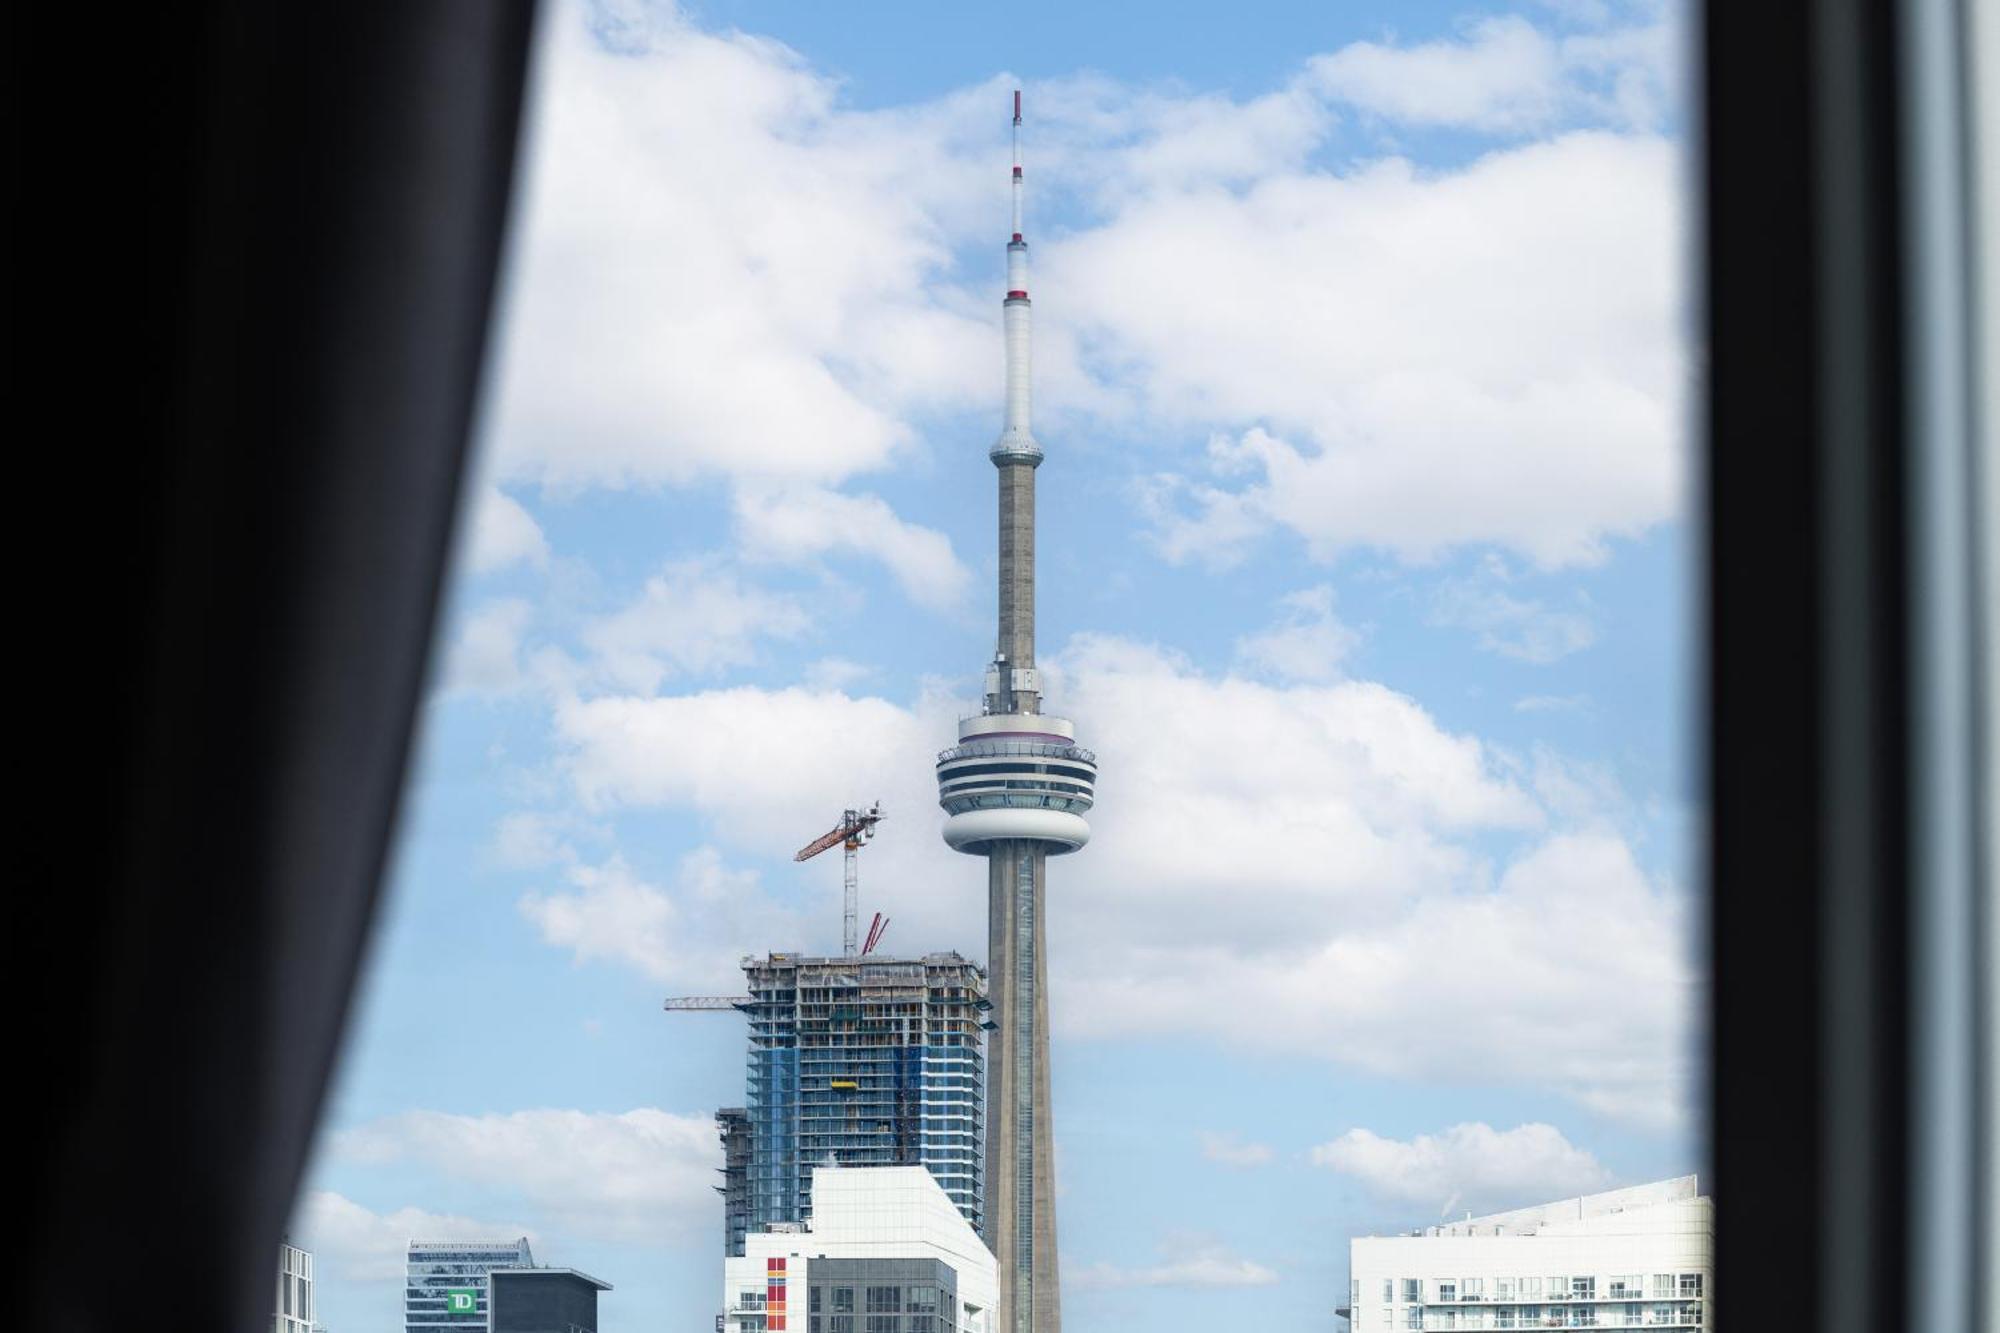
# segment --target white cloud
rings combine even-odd
[[[1438,1216],[1464,1210],[1483,1214],[1566,1198],[1602,1189],[1612,1183],[1611,1175],[1591,1152],[1570,1143],[1553,1125],[1531,1122],[1503,1132],[1483,1123],[1462,1123],[1435,1135],[1418,1135],[1407,1141],[1385,1138],[1359,1127],[1311,1150],[1310,1161],[1352,1177],[1380,1199],[1434,1209]]]
[[[1556,40],[1519,16],[1507,14],[1471,23],[1464,38],[1403,47],[1360,41],[1310,61],[1309,77],[1327,95],[1386,118],[1411,124],[1509,131],[1544,128],[1554,120],[1561,98],[1561,64]]]
[[[1283,615],[1276,625],[1238,641],[1237,650],[1239,661],[1287,680],[1324,681],[1338,678],[1344,658],[1359,641],[1360,635],[1337,618],[1333,609],[1334,593],[1330,585],[1322,585],[1288,595],[1282,602]]]
[[[538,1234],[531,1228],[516,1222],[497,1223],[405,1206],[381,1215],[338,1193],[325,1190],[310,1190],[300,1201],[291,1229],[298,1243],[314,1254],[320,1280],[341,1283],[400,1285],[406,1271],[407,1245],[413,1239],[481,1238],[498,1241],[526,1236],[533,1244]]]
[[[488,602],[467,614],[447,655],[444,676],[444,690],[491,696],[512,693],[528,683],[519,660],[523,637],[535,613],[531,604],[524,599],[508,598]]]
[[[1206,476],[1154,475],[1144,487],[1169,557],[1226,559],[1273,526],[1297,533],[1317,559],[1360,545],[1423,561],[1455,546],[1498,542],[1546,566],[1601,560],[1608,538],[1638,533],[1678,511],[1683,483],[1687,358],[1682,333],[1684,213],[1677,149],[1661,138],[1581,132],[1488,155],[1460,170],[1429,175],[1398,159],[1373,162],[1344,175],[1308,172],[1266,177],[1238,193],[1190,192],[1148,200],[1055,248],[1047,265],[1087,343],[1151,415],[1223,429],[1209,448]],[[1198,281],[1161,283],[1160,273],[1199,274]]]
[[[1679,90],[1673,86],[1677,36],[1663,18],[1640,26],[1598,28],[1565,35],[1540,28],[1516,14],[1476,19],[1465,26],[1462,37],[1407,46],[1360,41],[1308,62],[1307,82],[1326,96],[1392,122],[1413,126],[1457,128],[1504,134],[1542,131],[1579,122],[1651,129],[1659,125]]]
[[[1236,1134],[1207,1132],[1200,1136],[1203,1157],[1207,1160],[1233,1167],[1243,1168],[1267,1165],[1274,1161],[1275,1154],[1270,1146],[1259,1143],[1242,1141]]]
[[[1080,927],[1107,931],[1119,941],[1111,950],[1164,948],[1184,957],[1219,948],[1290,952],[1311,939],[1377,919],[1407,897],[1479,877],[1478,863],[1455,838],[1477,831],[1533,829],[1543,817],[1531,798],[1497,770],[1478,739],[1446,732],[1414,701],[1371,681],[1276,686],[1235,676],[1210,677],[1156,648],[1109,637],[1081,636],[1057,660],[1066,701],[1089,726],[1083,738],[1103,759],[1092,846],[1056,873],[1086,879],[1093,892],[1077,904]]]
[[[779,493],[749,492],[738,494],[736,513],[739,544],[747,559],[782,561],[810,560],[829,554],[863,555],[881,562],[915,602],[936,609],[950,608],[962,601],[970,576],[941,532],[900,520],[886,502],[873,495],[849,495],[822,489],[803,489]]]
[[[737,32],[706,33],[668,13],[621,24],[602,7],[568,2],[550,10],[532,105],[520,251],[511,280],[494,435],[500,473],[560,487],[672,483],[708,476],[832,484],[918,447],[906,413],[997,398],[990,302],[968,304],[939,279],[950,265],[949,228],[1000,191],[990,164],[1002,146],[998,86],[899,111],[859,112],[839,106],[838,83],[777,42]]]
[[[598,669],[618,688],[649,693],[669,674],[709,674],[756,660],[758,640],[794,638],[808,629],[812,619],[796,597],[746,584],[733,569],[713,557],[675,561],[649,580],[632,604],[585,627],[581,638],[595,655]]]
[[[1547,664],[1591,646],[1596,640],[1596,626],[1586,610],[1554,608],[1537,599],[1518,597],[1502,589],[1506,573],[1493,562],[1477,577],[1444,580],[1435,590],[1428,613],[1431,624],[1472,631],[1480,649],[1528,663]]]
[[[508,869],[529,870],[576,862],[579,854],[574,841],[580,837],[604,842],[609,832],[567,811],[519,810],[505,815],[497,822],[491,850],[495,861]]]
[[[1126,1267],[1103,1262],[1067,1269],[1066,1280],[1077,1289],[1115,1289],[1139,1287],[1190,1288],[1220,1288],[1266,1286],[1278,1283],[1279,1273],[1265,1265],[1231,1253],[1225,1246],[1197,1234],[1172,1235],[1161,1247],[1163,1261],[1155,1265]]]
[[[703,846],[682,859],[672,891],[643,881],[624,861],[615,857],[602,866],[571,865],[567,872],[569,891],[525,894],[518,906],[550,945],[569,950],[577,962],[606,961],[630,967],[656,983],[734,991],[741,984],[735,961],[787,928],[789,915],[763,899],[755,872],[729,869],[715,849]]]
[[[385,1117],[333,1134],[329,1151],[334,1160],[432,1169],[478,1185],[581,1236],[658,1244],[662,1237],[687,1236],[708,1225],[715,1208],[712,1185],[720,1154],[712,1118],[642,1108],[618,1114],[552,1109],[527,1110],[505,1114],[463,1115],[419,1110]]]
[[[480,489],[470,517],[471,529],[467,560],[473,574],[493,573],[518,563],[526,563],[537,568],[546,566],[549,554],[547,541],[540,527],[524,506],[496,486],[486,485]]]
[[[1379,1075],[1409,1079],[1514,1083],[1563,1094],[1598,1112],[1658,1129],[1687,1123],[1696,1065],[1693,1030],[1699,996],[1686,899],[1647,883],[1622,840],[1607,832],[1555,835],[1510,863],[1491,887],[1473,877],[1416,895],[1373,921],[1301,929],[1288,946],[1143,948],[1093,936],[1091,969],[1060,988],[1063,1010],[1090,1035],[1107,1038],[1157,1032],[1192,1033],[1259,1050],[1318,1050]],[[1232,906],[1245,898],[1240,882],[1233,896],[1216,895]]]
[[[1629,1120],[1672,1125],[1687,1114],[1697,987],[1686,897],[1643,875],[1604,809],[1621,798],[1573,767],[1505,763],[1474,737],[1448,732],[1413,701],[1370,681],[1278,684],[1201,673],[1159,648],[1087,635],[1047,662],[1053,709],[1086,719],[1082,742],[1100,750],[1102,774],[1089,851],[1052,867],[1051,958],[1056,1023],[1071,1036],[1199,1035],[1238,1047],[1314,1051],[1334,1061],[1394,1077],[1529,1083]],[[928,758],[952,733],[953,701],[929,696],[914,708],[827,691],[739,689],[676,696],[568,701],[557,711],[556,731],[575,792],[588,809],[663,806],[699,812],[719,844],[763,855],[800,845],[830,821],[828,774],[857,799],[884,797],[893,816],[862,865],[864,906],[890,912],[909,947],[984,950],[983,883],[973,865],[942,848]],[[808,864],[797,872],[825,888],[829,939],[838,875]]]
[[[822,691],[845,691],[876,674],[876,668],[844,658],[833,656],[819,659],[808,665],[804,673],[805,684],[812,689]]]

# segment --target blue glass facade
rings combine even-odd
[[[811,1215],[810,1172],[815,1165],[924,1165],[974,1228],[980,1225],[983,1204],[985,976],[979,968],[954,952],[916,959],[812,958],[783,954],[745,960],[750,997],[742,1006],[749,1020],[745,1109],[751,1140],[744,1192],[747,1230],[804,1222]]]

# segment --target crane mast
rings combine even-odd
[[[858,852],[863,844],[872,839],[875,827],[885,817],[879,800],[866,810],[851,808],[843,811],[840,824],[798,851],[794,858],[796,862],[807,861],[839,843],[844,849],[843,885],[843,957],[855,957],[859,955],[858,926]]]

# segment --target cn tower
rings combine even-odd
[[[1014,93],[1011,239],[1006,248],[1008,283],[1004,301],[1005,415],[1001,434],[988,453],[998,476],[998,631],[995,655],[986,673],[982,712],[959,723],[957,744],[941,753],[936,767],[948,846],[987,860],[989,904],[989,996],[994,1024],[988,1045],[985,1238],[998,1259],[999,1287],[996,1333],[1058,1333],[1061,1323],[1054,1196],[1045,917],[1047,858],[1079,850],[1090,837],[1084,814],[1093,805],[1096,763],[1094,754],[1076,745],[1072,723],[1042,712],[1034,639],[1035,478],[1044,454],[1030,431],[1031,305],[1028,290],[1028,247],[1023,235],[1020,92]]]

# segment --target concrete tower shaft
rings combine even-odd
[[[1028,246],[1023,234],[1020,95],[1014,98],[1013,230],[1007,246],[1007,291],[1004,299],[1005,409],[1002,432],[988,454],[998,473],[998,620],[995,655],[987,674],[982,713],[960,721],[958,742],[937,757],[940,803],[948,815],[943,835],[951,848],[987,858],[989,903],[989,993],[993,1023],[987,1051],[987,1190],[984,1237],[998,1259],[999,1287],[995,1333],[1059,1333],[1061,1320],[1054,1198],[1045,922],[1047,861],[1085,846],[1097,774],[1096,755],[1077,745],[1069,721],[1043,713],[1035,655],[1035,478],[1044,454],[1030,427],[1032,309],[1028,294]]]
[[[1003,667],[1001,682],[1006,692],[995,701],[1000,711],[1030,713],[1039,712],[1040,696],[1035,667],[1035,465],[1021,462],[1003,462],[998,469],[998,608],[997,663]]]

